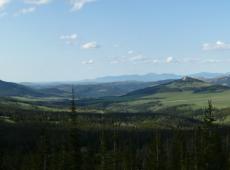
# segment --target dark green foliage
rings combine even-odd
[[[162,82],[143,82],[129,81],[131,82],[126,81],[125,82],[121,82],[105,83],[100,83],[84,84],[74,85],[75,93],[80,99],[93,98],[97,98],[109,96],[120,96],[135,90],[147,87],[154,85],[160,84]],[[54,87],[55,88],[61,91],[62,91],[62,93],[66,92],[67,93],[71,93],[71,85],[59,85]]]
[[[14,83],[2,81],[0,79],[0,96],[2,97],[9,96],[7,97],[12,96],[26,96],[41,97],[45,97],[48,96],[44,93],[41,93],[41,92],[26,86]]]
[[[214,107],[211,100],[208,101],[208,106],[205,110],[204,117],[204,121],[207,127],[210,128],[212,127],[214,120],[215,122],[214,113]]]
[[[174,92],[180,92],[187,91],[200,92],[204,91],[202,89],[206,90],[204,89],[206,88],[215,89],[216,86],[200,80],[188,77],[185,77],[185,78],[168,82],[167,83],[156,85],[158,86],[149,87],[131,92],[126,95],[129,96],[141,96],[152,95],[157,93]],[[230,88],[224,86],[226,91],[227,90],[230,89]],[[223,86],[219,86],[219,88],[221,87]]]
[[[72,94],[71,107],[71,112],[74,113],[76,112],[75,97],[75,95],[74,88],[72,85]]]
[[[5,117],[14,122],[0,121],[0,169],[7,170],[105,170],[228,170],[230,163],[230,145],[229,141],[230,131],[229,127],[214,126],[212,119],[215,113],[211,101],[205,113],[205,123],[200,123],[198,127],[186,127],[184,122],[178,121],[178,126],[170,126],[166,129],[156,128],[147,128],[132,126],[133,121],[140,120],[148,120],[157,117],[157,115],[141,114],[80,114],[74,115],[74,121],[69,120],[71,113],[44,113],[36,112],[32,113],[22,112],[4,114]],[[173,119],[174,115],[168,118]]]

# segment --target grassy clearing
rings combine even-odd
[[[160,93],[153,96],[151,97],[156,98],[158,98],[162,104],[167,107],[172,106],[187,104],[193,105],[196,107],[203,107],[207,105],[207,101],[211,99],[217,108],[226,108],[230,106],[230,91],[223,91],[225,92],[217,93],[200,93],[186,92],[168,93]],[[147,98],[151,98],[149,95]]]
[[[182,92],[178,92],[158,93],[156,94],[143,97],[137,97],[129,98],[129,100],[123,101],[119,103],[115,103],[108,107],[108,110],[116,111],[120,110],[127,111],[136,111],[134,112],[143,111],[155,111],[164,108],[182,105],[188,105],[192,107],[193,109],[197,109],[205,107],[207,105],[207,101],[211,99],[213,102],[216,108],[220,108],[221,109],[230,107],[230,91],[219,92],[211,93],[194,93],[191,91],[186,91]]]

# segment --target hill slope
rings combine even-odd
[[[145,88],[143,89],[137,90],[127,94],[127,96],[134,96],[136,95],[141,96],[152,95],[158,93],[175,92],[192,91],[197,93],[206,92],[217,92],[222,90],[226,90],[230,89],[229,87],[222,86],[220,85],[215,85],[205,82],[204,81],[189,77],[184,77],[181,79],[172,81],[168,83],[162,84],[157,86]]]
[[[202,108],[206,106],[209,99],[212,99],[216,106],[222,108],[229,107],[230,99],[229,97],[230,93],[230,87],[219,85],[215,85],[196,79],[188,77],[184,77],[184,78],[155,86],[142,89],[131,92],[121,97],[111,98],[102,99],[91,103],[95,106],[100,107],[100,106],[105,107],[106,110],[116,112],[122,111],[125,112],[137,112],[156,111],[173,107],[182,108],[187,107],[198,108]]]
[[[151,82],[164,80],[171,79],[178,79],[182,77],[183,76],[172,74],[162,74],[148,73],[150,74],[140,75],[130,75],[112,76],[101,77],[94,79],[84,81],[87,82],[92,82],[103,83],[114,82],[131,81]]]
[[[209,81],[212,83],[221,85],[230,86],[230,75],[221,77],[217,78],[211,79]]]
[[[37,97],[42,96],[42,93],[39,92],[31,88],[21,85],[14,83],[2,81],[0,79],[0,94],[1,98],[3,96],[39,96]]]
[[[139,89],[145,88],[153,85],[157,85],[164,82],[138,82],[135,81],[131,82],[124,82],[104,83],[93,84],[79,85],[74,85],[75,93],[76,97],[80,98],[97,98],[109,96],[119,96],[124,95],[132,91]],[[59,85],[59,86],[54,87],[58,89],[66,92],[69,93],[71,92],[72,85]]]

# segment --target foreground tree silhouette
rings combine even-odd
[[[72,84],[72,94],[71,107],[71,112],[74,113],[76,112],[75,97],[74,87]]]
[[[201,142],[202,146],[200,152],[201,152],[200,156],[201,164],[200,169],[217,170],[223,170],[227,168],[226,163],[226,161],[224,157],[221,139],[218,128],[214,125],[214,121],[216,121],[216,120],[214,116],[214,112],[215,110],[211,100],[208,101],[208,106],[205,110],[204,117],[204,121],[205,127],[203,131],[202,137]]]
[[[210,128],[213,124],[214,120],[215,122],[214,113],[214,107],[212,103],[212,100],[208,100],[208,107],[205,109],[204,118],[205,125]]]

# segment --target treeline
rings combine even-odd
[[[178,128],[171,130],[153,130],[129,128],[124,129],[115,127],[111,129],[106,129],[100,128],[96,129],[84,130],[77,128],[62,127],[58,125],[42,124],[43,123],[35,124],[25,123],[11,124],[1,123],[0,128],[0,169],[7,170],[191,170],[224,170],[230,169],[230,129],[226,127],[222,128],[213,126],[212,128],[206,126],[190,130],[186,130]]]
[[[125,113],[108,114],[84,113],[83,114],[72,112],[65,113],[20,111],[8,112],[2,112],[0,115],[0,170],[226,170],[230,169],[230,127],[219,126],[214,123],[216,119],[211,101],[209,101],[207,108],[203,110],[203,117],[199,120],[184,117],[169,113],[154,114],[144,113],[135,114]],[[155,124],[166,121],[164,125],[169,124],[171,119],[172,126],[161,126],[145,127],[143,122],[150,122]]]

